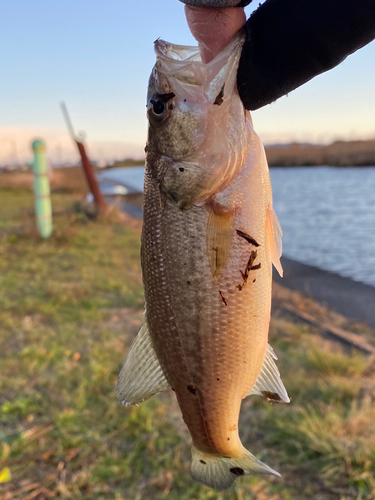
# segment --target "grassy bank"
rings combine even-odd
[[[52,169],[50,178],[51,186],[51,190],[55,193],[81,193],[85,194],[89,191],[83,170],[81,166],[76,166],[74,167]],[[33,190],[34,175],[31,169],[25,172],[0,173],[0,189],[10,189]]]
[[[142,322],[143,301],[139,257],[139,232],[109,221],[91,221],[76,209],[73,195],[53,194],[55,231],[50,241],[41,241],[35,233],[31,194],[25,191],[0,191],[0,390],[0,499],[60,498],[69,499],[163,500],[326,499],[375,499],[375,386],[370,360],[356,353],[350,354],[320,337],[315,329],[279,317],[277,309],[271,324],[270,341],[280,358],[279,367],[292,400],[291,405],[271,405],[257,396],[244,400],[240,429],[244,444],[261,459],[283,474],[282,479],[252,477],[239,480],[233,489],[221,494],[192,482],[189,475],[190,443],[172,393],[165,393],[135,408],[125,409],[118,404],[114,392],[117,375],[124,357]]]

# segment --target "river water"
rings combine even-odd
[[[375,286],[375,167],[347,168],[323,167],[306,167],[274,168],[270,169],[273,188],[274,206],[279,218],[283,231],[283,254],[292,259],[327,270],[335,272],[343,276]],[[125,182],[142,190],[143,167],[132,169],[119,169],[116,173]]]
[[[291,168],[270,168],[273,189],[274,207],[278,215],[283,231],[283,254],[289,258],[333,272],[375,286],[375,168],[291,167]]]

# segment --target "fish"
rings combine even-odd
[[[228,489],[239,476],[251,473],[280,475],[245,449],[239,437],[238,424],[241,402],[248,395],[262,395],[270,401],[290,402],[275,362],[276,356],[268,341],[271,304],[272,262],[281,274],[281,229],[272,205],[272,192],[267,162],[262,144],[255,132],[249,112],[245,110],[237,92],[236,75],[244,35],[238,34],[211,62],[203,65],[198,48],[172,44],[159,39],[155,42],[156,62],[150,77],[147,100],[148,132],[144,189],[144,216],[141,243],[141,260],[145,297],[145,323],[131,346],[120,372],[117,385],[117,399],[125,406],[137,404],[162,391],[173,389],[184,420],[192,437],[192,458],[190,471],[193,479],[217,490]]]

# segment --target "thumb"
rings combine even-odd
[[[198,41],[201,53],[202,61],[207,63],[220,53],[237,32],[243,27],[246,21],[245,13],[243,8],[233,7],[219,9],[215,8],[196,7],[185,5],[185,13],[188,25],[193,36]]]

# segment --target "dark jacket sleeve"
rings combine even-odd
[[[367,44],[375,38],[375,0],[268,0],[251,15],[245,26],[246,38],[241,56],[237,79],[240,96],[247,109],[254,110],[266,105],[297,88],[315,76],[336,66],[350,54]],[[375,64],[375,60],[368,63]]]

